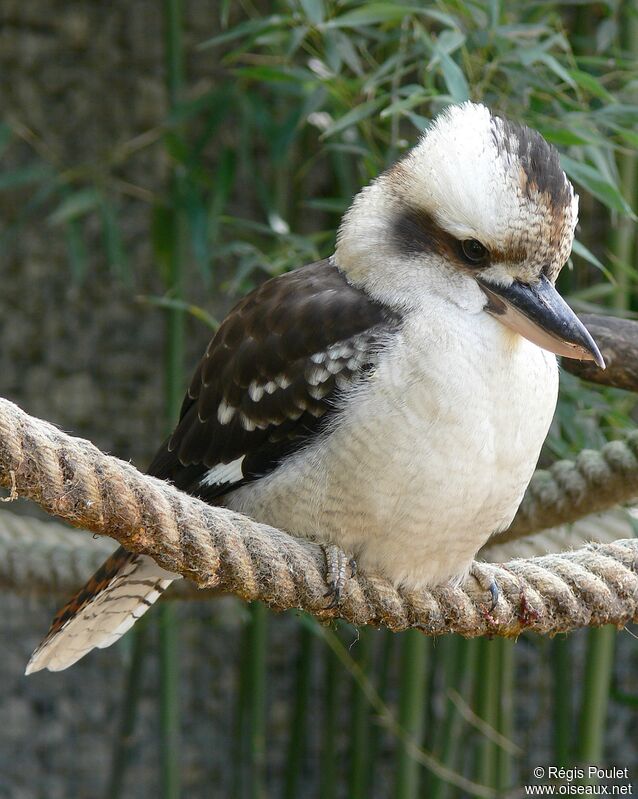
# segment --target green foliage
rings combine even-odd
[[[0,235],[0,247],[7,249],[21,232],[44,218],[53,236],[65,237],[73,279],[85,280],[90,263],[85,236],[90,223],[100,225],[104,258],[115,279],[136,283],[123,226],[124,209],[134,202],[148,205],[149,235],[167,293],[142,299],[169,315],[168,405],[174,410],[181,389],[182,319],[188,313],[214,328],[218,324],[183,282],[184,262],[195,262],[211,290],[239,294],[259,280],[331,253],[338,221],[355,192],[411,146],[434,115],[447,104],[471,98],[538,129],[561,150],[563,166],[581,193],[581,222],[570,268],[563,270],[560,286],[577,309],[638,312],[634,208],[637,204],[635,150],[638,145],[638,26],[634,4],[617,0],[573,3],[442,0],[432,4],[322,0],[276,0],[266,15],[250,4],[224,2],[209,39],[198,44],[198,58],[207,59],[212,77],[202,91],[190,86],[181,60],[182,35],[175,3],[166,3],[169,112],[160,125],[117,144],[96,162],[58,163],[46,147],[46,131],[28,130],[16,119],[0,122],[0,191],[15,197],[15,214]],[[515,694],[514,651],[508,642],[466,642],[453,639],[433,648],[417,634],[384,638],[383,652],[368,635],[354,655],[342,644],[343,627],[334,633],[302,618],[301,665],[323,644],[323,697],[320,796],[338,795],[340,774],[336,761],[342,688],[351,687],[352,784],[358,792],[375,768],[384,743],[394,747],[396,795],[416,796],[423,785],[431,796],[497,796],[516,784],[519,752],[509,739]],[[267,625],[262,606],[254,606],[248,615],[237,701],[235,795],[263,795],[267,741]],[[585,446],[598,446],[635,422],[635,399],[622,392],[588,387],[563,374],[561,400],[548,445],[548,456],[567,457]],[[579,751],[581,757],[600,757],[607,701],[636,701],[620,689],[611,694],[612,644],[607,630],[591,635]],[[556,763],[569,767],[575,748],[569,737],[575,721],[565,671],[573,653],[558,641],[554,647]],[[177,795],[177,715],[175,646],[166,642],[164,696],[165,795]],[[300,665],[286,772],[286,795],[294,796],[300,783],[309,692],[306,666]],[[160,148],[170,166],[171,183],[154,191],[124,181],[121,174],[148,148]],[[392,647],[400,646],[401,693],[393,695]],[[115,752],[118,765],[129,757],[124,748]],[[125,713],[122,730],[132,729],[132,719]],[[365,727],[373,715],[375,725],[368,736]],[[425,686],[426,660],[431,686]]]
[[[561,149],[564,167],[583,195],[581,222],[573,258],[577,270],[564,274],[560,283],[577,307],[635,307],[635,243],[617,250],[610,241],[612,226],[633,218],[634,191],[621,180],[618,164],[636,148],[638,109],[636,60],[622,34],[628,13],[619,3],[566,5],[553,3],[441,2],[436,5],[278,0],[269,16],[225,6],[220,21],[223,30],[197,47],[218,66],[216,81],[200,93],[171,88],[171,108],[162,126],[115,146],[102,162],[62,165],[45,160],[44,133],[5,122],[0,129],[0,155],[20,142],[32,144],[32,157],[15,169],[0,171],[0,191],[29,192],[25,205],[0,236],[0,245],[8,246],[20,229],[45,211],[53,232],[65,236],[73,277],[83,279],[88,265],[83,233],[90,216],[102,226],[105,258],[115,275],[134,281],[121,231],[122,203],[131,188],[119,178],[121,167],[149,147],[163,147],[179,176],[179,188],[152,201],[153,239],[156,258],[166,271],[173,245],[171,220],[177,205],[185,226],[186,255],[199,265],[208,282],[235,294],[248,290],[262,274],[276,274],[330,253],[339,218],[356,191],[411,145],[434,114],[447,104],[471,98],[536,128]],[[551,440],[552,452],[567,454],[626,428],[633,405],[607,392],[597,392],[585,420],[571,412],[582,396],[567,383]],[[601,215],[610,234],[600,237]],[[136,202],[148,202],[140,186]],[[184,80],[172,56],[167,61]],[[186,298],[184,308],[197,307]]]
[[[21,169],[0,173],[0,191],[22,186],[41,187],[52,180],[49,221],[59,227],[95,213],[102,216],[106,246],[115,265],[121,262],[121,246],[114,235],[114,206],[122,190],[116,178],[118,168],[145,148],[162,146],[184,174],[180,202],[188,218],[190,251],[207,271],[221,260],[234,263],[243,280],[258,267],[270,274],[297,265],[301,259],[330,251],[335,223],[354,192],[414,142],[433,114],[447,104],[472,98],[535,127],[564,151],[564,166],[581,190],[597,198],[608,211],[629,216],[632,198],[623,197],[614,156],[636,143],[635,64],[617,45],[618,11],[617,5],[583,4],[577,9],[550,3],[511,4],[446,2],[432,8],[392,3],[277,2],[275,14],[235,19],[224,31],[198,46],[223,67],[214,87],[196,95],[185,92],[176,97],[161,130],[141,133],[133,142],[120,143],[102,163],[64,166],[43,162],[43,148]],[[223,215],[234,197],[242,197],[249,179],[256,205],[249,221],[261,224],[250,229]],[[0,131],[0,150],[9,148],[17,133],[6,123]],[[591,28],[586,47],[569,31],[586,24]],[[323,199],[322,214],[308,215],[306,203]]]

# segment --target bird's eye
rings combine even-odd
[[[475,239],[469,239],[461,242],[461,249],[466,260],[473,265],[477,265],[485,261],[488,256],[488,252],[486,248],[482,243]]]

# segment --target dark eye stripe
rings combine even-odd
[[[395,217],[392,229],[393,238],[399,252],[406,255],[420,255],[424,253],[436,253],[449,261],[476,269],[488,265],[492,257],[497,257],[499,253],[490,253],[481,242],[475,239],[459,240],[440,226],[429,213],[421,209],[406,207]]]

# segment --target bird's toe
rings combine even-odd
[[[353,558],[349,558],[338,546],[332,544],[328,545],[321,545],[324,551],[326,562],[326,582],[328,586],[328,590],[323,596],[330,600],[326,609],[331,609],[339,606],[342,600],[345,587],[349,578],[355,575],[357,569],[356,562]]]
[[[470,574],[475,578],[482,590],[490,594],[490,605],[488,611],[491,614],[497,606],[501,594],[501,590],[496,580],[492,571],[485,568],[485,564],[481,564],[475,561],[471,567]]]

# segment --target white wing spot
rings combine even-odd
[[[320,367],[316,367],[308,371],[307,378],[307,382],[313,386],[317,386],[326,381],[330,377],[330,373],[324,368]]]
[[[307,390],[309,395],[313,398],[317,400],[321,400],[327,393],[327,388],[325,385],[321,385],[317,386],[309,385]]]
[[[230,484],[240,481],[243,477],[241,466],[244,459],[244,455],[226,464],[218,464],[208,471],[200,481],[200,486],[204,487],[208,486]]]
[[[232,419],[236,411],[236,408],[226,403],[223,399],[218,406],[217,415],[218,420],[220,424],[224,425],[229,423]]]
[[[248,391],[250,397],[253,402],[258,402],[262,399],[264,392],[264,387],[256,383],[256,381],[252,381],[249,386]]]
[[[257,424],[244,413],[242,412],[240,415],[240,419],[241,423],[245,430],[249,432],[253,432],[257,428]]]
[[[331,357],[326,363],[326,368],[330,373],[334,375],[341,371],[343,367],[341,362],[338,358],[332,359]]]

